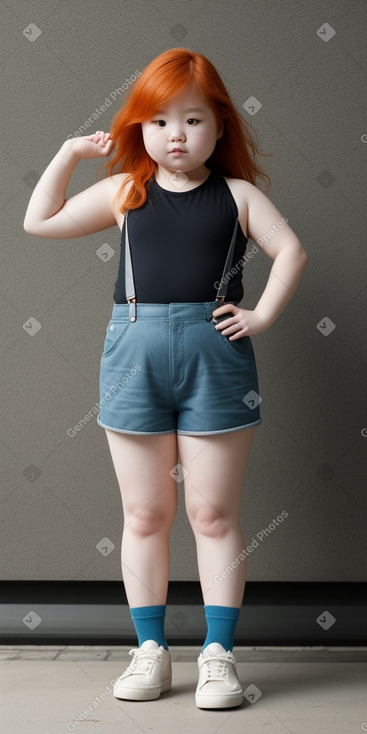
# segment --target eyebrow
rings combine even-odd
[[[206,111],[202,108],[198,107],[193,107],[183,110],[184,113],[193,112],[204,112]],[[156,112],[156,114],[160,113],[164,113],[164,110],[162,109],[158,109]]]

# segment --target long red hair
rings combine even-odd
[[[166,51],[154,59],[144,70],[128,91],[121,109],[114,115],[110,128],[110,137],[115,140],[114,157],[100,167],[107,170],[107,176],[123,172],[130,173],[125,178],[115,197],[119,202],[120,212],[125,213],[127,209],[135,209],[140,207],[146,202],[147,196],[146,184],[153,176],[157,166],[145,149],[141,128],[141,123],[151,118],[162,105],[176,96],[190,83],[194,82],[199,85],[207,102],[213,111],[218,125],[224,123],[224,131],[207,163],[209,169],[217,172],[224,176],[244,179],[256,186],[256,175],[267,180],[268,184],[265,194],[269,191],[271,183],[270,177],[260,169],[255,160],[256,155],[266,155],[259,152],[257,148],[257,137],[253,128],[237,111],[231,100],[226,88],[213,64],[204,56],[184,48],[175,48]],[[133,180],[132,185],[122,205],[124,187]]]

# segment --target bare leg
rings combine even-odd
[[[226,578],[219,581],[220,575],[240,554],[245,545],[240,526],[240,511],[242,488],[248,458],[256,427],[250,427],[242,430],[210,436],[177,436],[181,463],[188,473],[184,481],[186,510],[195,537],[201,586],[205,604],[238,607],[242,605],[246,574],[246,559],[239,562]]]
[[[177,510],[177,482],[168,474],[177,463],[177,437],[176,433],[157,436],[143,436],[120,433],[105,429],[122,499],[124,522],[121,557],[123,578],[129,606],[136,607],[166,604],[169,570],[169,532]]]

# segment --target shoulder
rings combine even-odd
[[[250,197],[255,189],[256,192],[256,186],[245,180],[236,178],[224,177],[227,184],[230,188],[232,192],[234,191],[242,197]]]
[[[125,216],[121,213],[120,209],[133,183],[132,181],[124,188],[123,197],[116,197],[124,181],[130,174],[125,172],[111,175],[107,180],[110,188],[111,200],[111,207],[117,223],[121,230]]]
[[[248,204],[257,205],[255,204],[260,204],[267,206],[270,201],[267,195],[260,190],[257,186],[243,179],[239,179],[227,177],[224,178],[235,197],[238,197],[240,201],[244,201]]]
[[[124,179],[129,175],[131,174],[124,172],[122,173],[120,173],[114,174],[109,177],[113,183],[117,186],[120,186]]]
[[[130,174],[125,172],[123,173],[119,173],[112,175],[108,178],[111,188],[111,189],[115,195],[117,192],[120,188],[123,182]],[[130,187],[129,184],[126,188],[127,191]],[[131,184],[132,186],[132,181]]]

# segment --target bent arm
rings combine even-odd
[[[43,173],[33,192],[27,208],[23,224],[25,231],[30,234],[44,238],[57,239],[75,238],[91,234],[103,230],[116,224],[116,220],[112,210],[112,202],[113,192],[110,178],[104,179],[72,197],[65,200],[66,191],[73,171],[80,159],[75,153],[69,143],[65,142]]]
[[[63,206],[65,199],[65,194],[73,171],[78,161],[72,149],[72,146],[64,143],[43,173],[33,192],[25,215],[24,224],[24,229],[30,233],[38,234],[33,229],[39,229],[42,223],[54,215]]]
[[[266,286],[254,310],[259,313],[269,327],[276,319],[277,319],[293,296],[302,276],[308,261],[308,257],[301,244],[294,243],[293,245],[285,245],[276,257],[272,266]]]
[[[247,193],[248,209],[248,226],[249,236],[258,243],[267,256],[273,261],[267,284],[254,310],[258,313],[269,327],[282,312],[294,294],[308,262],[308,256],[300,241],[288,224],[288,220],[282,216],[273,203],[260,191],[246,182],[245,189]]]

